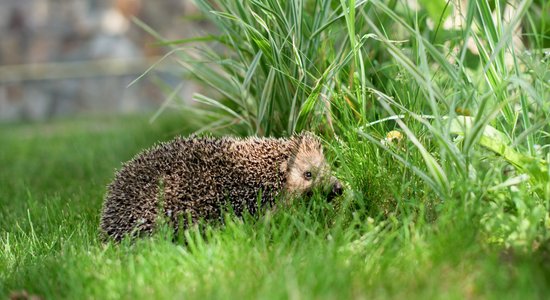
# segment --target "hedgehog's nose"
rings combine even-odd
[[[332,189],[332,193],[338,196],[343,194],[343,188],[340,182],[338,181],[336,181],[333,185]]]
[[[332,188],[330,193],[328,196],[328,200],[330,203],[333,199],[334,198],[342,194],[343,192],[343,188],[340,182],[334,178],[333,179]]]

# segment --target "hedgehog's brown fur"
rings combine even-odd
[[[333,192],[337,193],[341,192],[341,186],[335,178],[330,176],[330,171],[323,155],[320,142],[314,135],[306,133],[288,139],[258,138],[239,139],[235,138],[178,138],[143,152],[124,165],[108,188],[101,219],[101,230],[103,234],[117,240],[125,236],[152,232],[161,211],[177,228],[179,220],[185,220],[185,224],[202,219],[220,219],[223,208],[229,205],[238,216],[246,210],[253,214],[258,210],[258,200],[263,205],[273,205],[277,197],[281,194],[288,198],[308,192],[315,186],[332,186]],[[311,179],[304,178],[307,172],[311,173]]]

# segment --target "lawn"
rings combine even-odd
[[[2,142],[0,199],[1,203],[0,297],[4,298],[15,291],[25,291],[48,299],[67,298],[129,299],[142,298],[327,298],[530,298],[545,295],[550,277],[548,251],[525,254],[486,245],[477,227],[477,217],[467,215],[458,207],[447,207],[451,212],[439,212],[441,218],[431,225],[418,224],[412,218],[399,220],[391,213],[386,217],[362,215],[368,208],[353,207],[354,213],[347,215],[342,203],[327,204],[320,195],[296,205],[285,211],[242,220],[228,217],[227,225],[208,228],[204,236],[190,230],[185,243],[173,242],[166,232],[134,243],[104,244],[98,239],[98,222],[105,186],[112,179],[114,169],[145,147],[175,135],[188,133],[193,128],[181,125],[181,118],[165,117],[150,125],[144,117],[92,118],[33,124],[3,125],[0,132]],[[381,203],[376,197],[385,197],[404,206],[428,198],[425,193],[409,192],[406,199],[395,198],[411,188],[402,188],[403,174],[392,166],[391,157],[366,155],[374,146],[356,146],[353,153],[368,165],[363,196],[366,202]]]
[[[188,99],[178,99],[178,89],[157,81],[166,93],[166,101],[155,115],[56,120],[42,123],[0,125],[0,299],[23,292],[49,299],[248,298],[291,299],[409,299],[515,299],[548,298],[550,279],[550,84],[549,23],[547,1],[469,1],[465,2],[419,1],[418,8],[401,1],[213,1],[196,0],[204,16],[218,29],[214,34],[188,40],[168,41],[137,19],[135,23],[159,39],[171,51],[167,58],[181,68],[182,78],[199,82],[204,93],[193,96],[198,105],[188,106]],[[132,242],[104,243],[99,239],[98,224],[104,192],[116,169],[143,149],[177,135],[191,134],[285,136],[305,130],[314,131],[323,141],[325,153],[346,192],[330,204],[321,192],[294,202],[286,208],[240,219],[227,213],[224,224],[201,224],[174,238],[168,228],[161,226],[155,235]],[[156,76],[153,69],[143,76]]]

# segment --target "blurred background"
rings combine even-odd
[[[181,70],[171,70],[168,64],[157,67],[151,75],[128,87],[130,83],[164,55],[166,50],[158,44],[156,39],[132,22],[134,17],[142,21],[164,37],[171,40],[185,38],[205,30],[199,21],[193,21],[192,16],[198,13],[191,0],[144,1],[138,0],[1,0],[0,5],[0,122],[27,120],[43,120],[55,117],[79,114],[128,113],[158,109],[165,97],[154,82],[155,78],[174,85],[181,82]],[[180,91],[182,99],[189,99],[195,87],[189,82]]]

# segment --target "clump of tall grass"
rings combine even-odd
[[[377,150],[372,148],[356,153],[363,143],[373,143],[395,164],[402,166],[401,172],[411,172],[425,184],[414,186],[430,188],[432,203],[459,203],[457,207],[479,217],[487,241],[508,246],[530,247],[547,239],[546,231],[550,225],[550,176],[548,165],[550,161],[550,84],[550,57],[543,47],[547,40],[544,24],[537,12],[545,4],[528,0],[508,2],[496,1],[420,1],[420,7],[397,1],[285,1],[265,0],[216,2],[197,0],[197,5],[220,33],[201,39],[204,43],[190,47],[187,40],[171,42],[176,60],[198,81],[215,93],[194,96],[205,110],[215,114],[209,128],[229,126],[240,133],[266,135],[283,135],[306,129],[313,129],[330,138],[334,134],[340,138],[331,144],[341,163],[340,171],[357,195],[367,195],[364,173],[373,172],[362,163],[376,164]],[[399,138],[399,144],[385,136],[392,129]],[[382,197],[399,198],[382,193]]]

